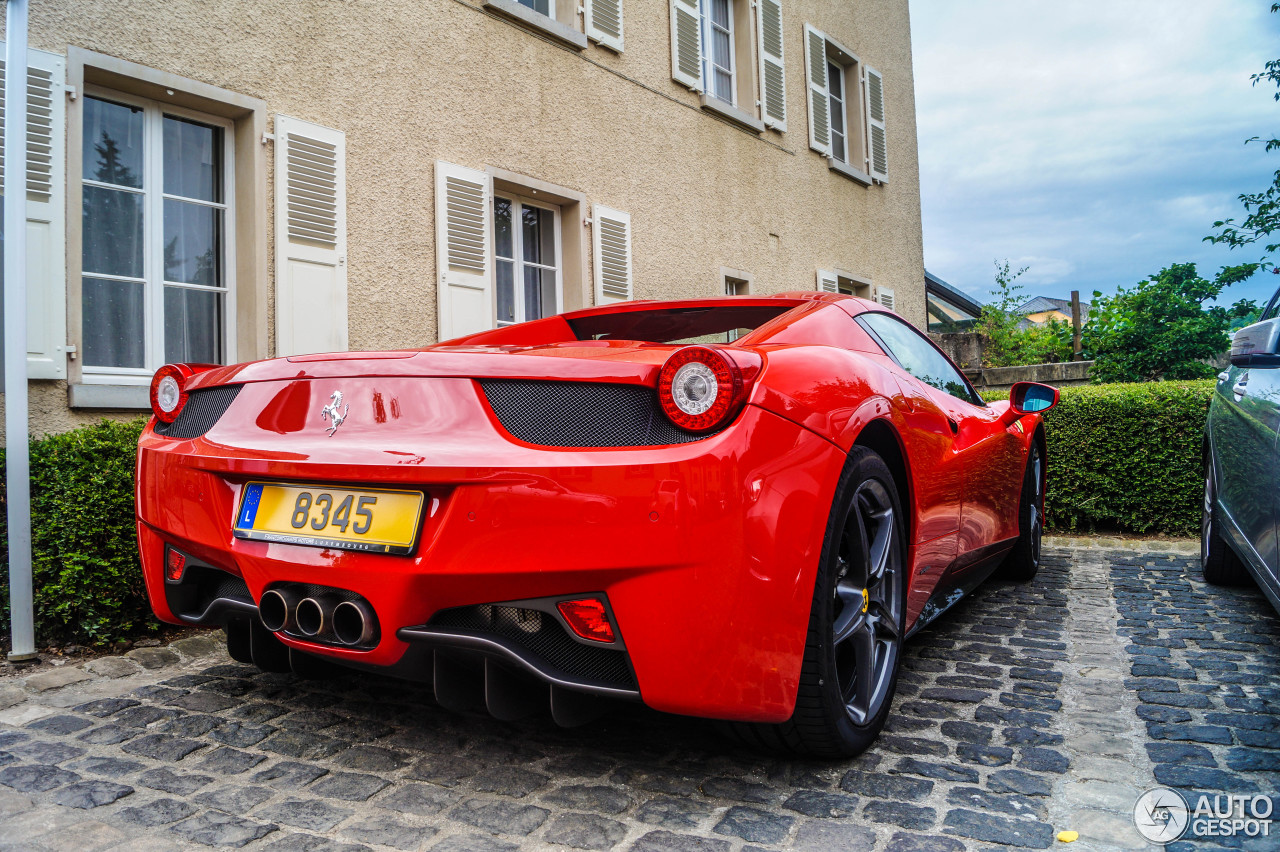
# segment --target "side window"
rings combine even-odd
[[[1280,315],[1280,291],[1277,291],[1274,295],[1268,306],[1264,310],[1259,320],[1266,320],[1275,318]]]
[[[857,320],[872,332],[874,337],[905,370],[925,383],[971,404],[982,406],[982,401],[977,398],[964,378],[948,360],[926,339],[904,322],[891,315],[877,312],[868,312],[858,316]]]

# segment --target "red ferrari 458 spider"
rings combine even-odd
[[[640,701],[657,710],[717,719],[751,742],[799,753],[846,756],[867,748],[883,725],[893,697],[903,641],[1001,566],[1009,577],[1029,580],[1038,568],[1046,476],[1041,414],[1058,401],[1053,387],[1016,384],[1008,402],[985,404],[947,356],[901,318],[866,300],[829,294],[791,293],[775,296],[621,303],[539,319],[416,350],[305,355],[231,366],[167,365],[157,372],[150,391],[155,416],[140,438],[137,475],[138,532],[146,583],[154,609],[165,622],[224,626],[231,656],[270,671],[315,671],[321,659],[430,682],[446,708],[482,706],[504,720],[547,709],[565,726],[594,718],[602,699]]]

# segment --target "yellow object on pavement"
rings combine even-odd
[[[1062,831],[1057,834],[1056,839],[1061,842],[1068,843],[1072,842],[1078,839],[1079,835],[1077,831]]]

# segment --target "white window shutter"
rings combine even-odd
[[[759,46],[760,80],[762,115],[766,125],[780,131],[786,132],[786,100],[783,46],[781,0],[757,0],[757,42]]]
[[[348,346],[345,186],[345,135],[342,131],[277,114],[275,121],[276,319],[276,355],[284,356],[346,350]]]
[[[584,27],[586,36],[601,45],[621,53],[624,47],[623,32],[623,0],[583,0]]]
[[[595,301],[597,305],[633,299],[631,215],[627,213],[598,205],[593,205],[593,230],[592,241],[595,266]]]
[[[699,93],[704,90],[702,71],[701,27],[697,0],[670,0],[671,5],[672,75],[674,80]]]
[[[806,23],[805,29],[806,61],[806,72],[809,94],[809,139],[811,148],[824,154],[830,154],[830,123],[825,34]]]
[[[839,293],[838,277],[836,272],[828,270],[817,269],[817,289],[822,292],[833,293]]]
[[[883,307],[896,312],[896,303],[895,294],[893,289],[880,287],[877,291],[877,301]]]
[[[883,80],[882,75],[874,69],[868,67],[865,72],[864,81],[868,135],[867,139],[868,173],[876,180],[887,181],[887,148]]]
[[[492,275],[492,190],[490,177],[484,172],[441,161],[436,161],[436,231],[438,282],[437,340],[443,341],[494,328],[496,323]]]
[[[28,284],[27,295],[27,353],[28,377],[35,379],[67,379],[66,356],[65,193],[65,60],[58,55],[33,49],[28,51],[27,87],[27,111],[26,199]],[[4,63],[0,58],[0,187],[4,176],[3,143]]]

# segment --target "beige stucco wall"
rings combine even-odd
[[[263,100],[271,119],[279,112],[346,132],[349,336],[351,349],[405,347],[434,342],[436,329],[434,161],[441,159],[476,168],[493,167],[547,181],[632,215],[635,288],[638,299],[720,294],[722,266],[750,272],[755,293],[814,288],[816,268],[839,269],[895,289],[899,312],[916,323],[925,318],[915,117],[907,0],[783,0],[789,132],[749,133],[699,110],[697,95],[671,81],[669,5],[657,0],[624,0],[626,50],[620,55],[594,45],[580,53],[549,42],[464,0],[388,0],[355,2],[66,0],[41,0],[31,5],[30,45],[65,54],[70,46],[95,51]],[[808,149],[803,27],[809,21],[885,75],[890,182],[866,188],[830,171],[824,158]],[[32,383],[33,432],[64,429],[101,413],[70,413],[64,383]],[[266,318],[274,317],[271,191],[266,192],[265,250]],[[584,275],[564,288],[579,288],[590,305],[590,256]],[[69,227],[78,218],[79,188],[69,184]],[[238,352],[241,360],[268,354],[274,338],[267,323],[267,352]],[[270,149],[262,170],[270,188]]]

